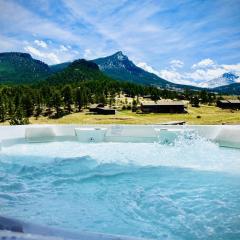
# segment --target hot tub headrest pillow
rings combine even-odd
[[[29,142],[42,142],[53,141],[55,139],[56,135],[53,128],[49,127],[32,127],[30,128],[26,128],[25,133],[25,139]]]
[[[236,127],[228,128],[225,128],[221,129],[219,133],[217,135],[214,140],[221,146],[225,147],[240,148],[240,126]]]

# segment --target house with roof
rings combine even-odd
[[[157,102],[145,102],[141,103],[141,111],[144,113],[182,113],[186,112],[184,102],[180,101],[159,101]]]
[[[217,103],[217,107],[219,107],[223,109],[240,109],[240,100],[218,100]]]
[[[89,111],[95,113],[95,114],[108,115],[114,115],[116,114],[116,110],[114,109],[112,109],[108,107],[104,106],[105,105],[100,103],[98,104],[94,104],[89,107]]]

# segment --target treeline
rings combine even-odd
[[[222,96],[220,95],[216,95],[215,93],[209,92],[205,90],[199,91],[192,91],[188,89],[186,89],[183,96],[185,100],[188,100],[193,107],[199,107],[200,102],[201,103],[206,104],[210,104],[210,105],[216,102],[217,100],[222,99]]]
[[[192,101],[198,99],[199,102],[208,103],[215,101],[216,97],[214,94],[204,91],[200,92],[191,91],[187,90],[183,93],[164,89],[162,90],[155,87],[144,86],[126,82],[115,81],[115,80],[104,79],[102,80],[92,80],[77,82],[70,84],[51,84],[47,81],[33,85],[11,85],[0,85],[0,122],[10,121],[8,122],[13,125],[28,124],[30,117],[35,117],[36,119],[40,116],[43,116],[51,118],[59,118],[67,114],[71,114],[73,112],[79,112],[90,104],[99,103],[114,105],[116,96],[123,94],[133,98],[148,95],[150,95],[152,100],[155,101],[161,98],[174,99],[186,99]]]
[[[49,82],[43,82],[36,85],[4,85],[0,86],[0,122],[9,121],[10,124],[25,124],[29,123],[29,118],[33,116],[37,118],[42,115],[51,118],[59,118],[67,114],[74,112],[79,112],[90,104],[95,103],[100,103],[112,105],[114,104],[116,95],[125,94],[131,97],[150,95],[154,101],[161,97],[166,98],[173,98],[177,97],[177,93],[175,92],[164,90],[160,90],[154,87],[147,87],[130,83],[105,80],[99,81],[93,80],[89,80],[78,83],[68,84],[49,84]]]

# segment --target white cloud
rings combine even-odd
[[[47,48],[48,47],[47,43],[42,40],[35,40],[34,43],[38,46],[43,48]]]
[[[0,9],[5,9],[5,11],[1,11],[0,17],[0,21],[4,27],[1,31],[6,31],[12,33],[19,34],[19,33],[27,35],[35,36],[39,36],[42,38],[51,38],[59,41],[63,41],[69,44],[73,42],[81,42],[82,38],[77,34],[70,30],[65,26],[63,26],[58,23],[51,21],[36,14],[28,10],[28,9],[17,3],[12,1],[0,1]]]
[[[59,63],[71,61],[80,58],[80,54],[78,50],[72,49],[70,45],[62,45],[64,44],[59,45],[59,44],[52,41],[48,41],[47,48],[45,48],[38,44],[37,48],[36,45],[36,41],[34,41],[34,45],[28,42],[22,41],[22,45],[24,43],[22,47],[22,49],[33,55],[33,57],[47,63],[48,64],[57,64]]]
[[[184,62],[183,62],[180,60],[172,60],[171,62],[170,60],[170,65],[174,68],[182,68],[184,66]]]
[[[208,81],[218,77],[227,72],[231,72],[239,76],[240,76],[240,63],[230,65],[224,64],[219,65],[212,60],[208,58],[201,61],[192,65],[195,66],[187,71],[181,71],[177,69],[183,67],[183,62],[176,60],[171,60],[169,68],[163,69],[158,71],[154,69],[150,66],[143,62],[138,63],[137,66],[138,66],[149,72],[151,72],[167,80],[175,83],[191,85],[201,86]]]
[[[93,57],[93,53],[91,49],[85,49],[84,52],[84,56],[83,54],[84,58],[89,59]]]
[[[160,73],[154,69],[146,63],[144,62],[140,62],[136,64],[137,66],[145,70],[146,71],[151,72],[149,73],[153,73],[157,75]]]
[[[165,79],[173,82],[177,82],[181,81],[181,74],[175,71],[164,69],[165,70],[161,70],[159,73],[160,76]]]
[[[175,71],[177,70],[173,70],[163,69],[165,70],[160,70],[159,74],[158,75],[162,78],[174,83],[190,85],[196,85],[190,80],[185,78],[183,74],[179,72]]]
[[[88,60],[96,59],[97,58],[105,56],[103,55],[105,54],[101,51],[95,50],[96,49],[92,50],[87,48],[87,49],[84,50],[83,57]]]
[[[208,58],[206,59],[204,59],[197,63],[192,65],[192,67],[193,69],[198,68],[206,68],[215,66],[215,63],[212,59]]]
[[[170,69],[165,69],[158,71],[146,63],[144,62],[140,62],[136,64],[136,65],[141,68],[148,72],[153,73],[157,75],[162,78],[175,83],[186,84],[191,84],[193,83],[189,80],[184,79],[184,78],[182,74],[176,71],[176,69],[173,69],[171,65]],[[175,64],[176,68],[178,65],[178,68],[182,67],[184,63],[182,61],[178,60],[174,60],[170,62],[173,66]]]
[[[196,82],[203,82],[208,81],[212,79],[216,78],[220,76],[227,71],[223,68],[219,67],[216,68],[212,69],[197,69],[191,72],[189,72],[185,73],[185,77],[188,77],[186,78],[191,79]]]
[[[68,51],[68,47],[63,46],[65,45],[60,45],[60,51],[64,51],[62,52]]]
[[[162,45],[169,45],[165,43],[171,39],[171,42],[176,41],[180,42],[178,34],[170,29],[160,26],[154,21],[150,21],[151,16],[154,16],[158,11],[163,9],[160,3],[155,3],[151,1],[144,1],[139,5],[136,0],[130,3],[126,0],[113,1],[110,5],[107,1],[84,1],[80,2],[72,0],[64,0],[65,5],[75,19],[84,23],[98,35],[94,42],[92,46],[90,40],[87,48],[96,49],[104,51],[104,55],[110,54],[111,46],[113,51],[119,49],[123,50],[127,55],[132,56],[136,59],[141,59],[141,55],[146,54],[146,52],[159,52],[158,46],[161,46],[160,52],[165,51],[166,47],[162,48]],[[168,35],[168,38],[158,38],[163,35]],[[145,44],[148,43],[155,43],[153,44]]]
[[[58,57],[55,53],[51,52],[43,52],[38,49],[35,48],[31,46],[27,46],[23,49],[31,54],[33,54],[35,56],[40,58],[44,61],[45,61],[49,62],[53,64],[57,64],[61,62],[60,61]]]
[[[240,63],[235,64],[229,65],[223,64],[222,66],[226,71],[230,71],[234,72],[239,75],[240,75]]]
[[[193,65],[194,66],[195,65],[194,70],[185,74],[186,77],[195,81],[200,82],[205,82],[211,80],[220,76],[224,73],[229,72],[231,72],[239,76],[240,74],[240,63],[235,64],[231,65],[225,64],[217,64],[212,60],[210,61],[202,61],[199,63],[203,63],[197,68],[196,66],[200,64],[198,63]]]
[[[24,43],[24,42],[11,37],[8,37],[0,34],[0,52],[12,51],[16,51],[20,49],[21,49],[21,48]]]

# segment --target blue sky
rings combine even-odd
[[[114,0],[4,0],[0,0],[0,52],[11,51],[20,51],[29,52],[33,57],[44,61],[49,64],[53,64],[80,58],[93,59],[99,57],[110,55],[120,50],[139,66],[145,69],[174,82],[194,84],[200,84],[229,71],[240,75],[240,0]]]

